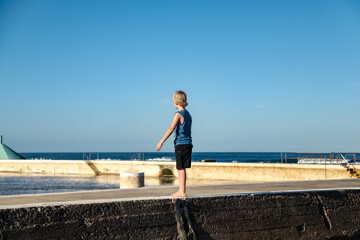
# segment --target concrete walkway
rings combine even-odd
[[[177,191],[177,186],[169,187],[148,187],[136,189],[101,190],[64,193],[35,194],[23,195],[18,195],[0,196],[0,209],[27,207],[34,207],[54,205],[82,204],[89,203],[94,203],[118,201],[167,198],[173,193]],[[331,190],[344,189],[360,189],[360,179],[352,179],[350,180],[333,180],[311,181],[298,181],[276,182],[250,183],[237,183],[225,184],[205,185],[189,186],[187,190],[189,197],[242,194],[260,193],[269,192],[282,192],[305,191]]]

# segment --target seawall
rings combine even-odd
[[[339,239],[360,239],[360,224],[358,220],[360,213],[360,190],[343,190],[341,191],[330,191],[252,194],[197,197],[182,199],[160,198],[141,200],[112,201],[95,203],[55,203],[51,205],[0,209],[0,239]]]
[[[187,174],[188,178],[197,179],[204,179],[252,181],[277,181],[300,180],[348,179],[354,178],[346,168],[340,165],[291,164],[248,163],[211,163],[193,162],[191,168],[187,170]],[[91,161],[65,160],[0,160],[0,172],[33,173],[38,173],[55,175],[60,174],[118,174],[122,172],[133,171],[144,172],[146,177],[155,177],[172,175],[177,176],[175,162],[126,161],[121,161],[103,160]]]

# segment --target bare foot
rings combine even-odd
[[[172,194],[171,197],[187,197],[187,194],[185,193],[175,192],[177,193]]]

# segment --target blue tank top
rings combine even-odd
[[[179,145],[188,144],[192,145],[191,129],[192,121],[191,115],[190,115],[188,111],[184,110],[183,110],[176,112],[180,114],[184,117],[184,121],[182,125],[179,121],[175,129],[175,137],[174,144],[175,146]]]

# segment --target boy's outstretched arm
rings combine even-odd
[[[173,121],[169,129],[168,129],[163,137],[157,145],[157,151],[160,151],[163,144],[173,132],[180,119],[181,114],[177,113],[176,113],[174,117]]]

